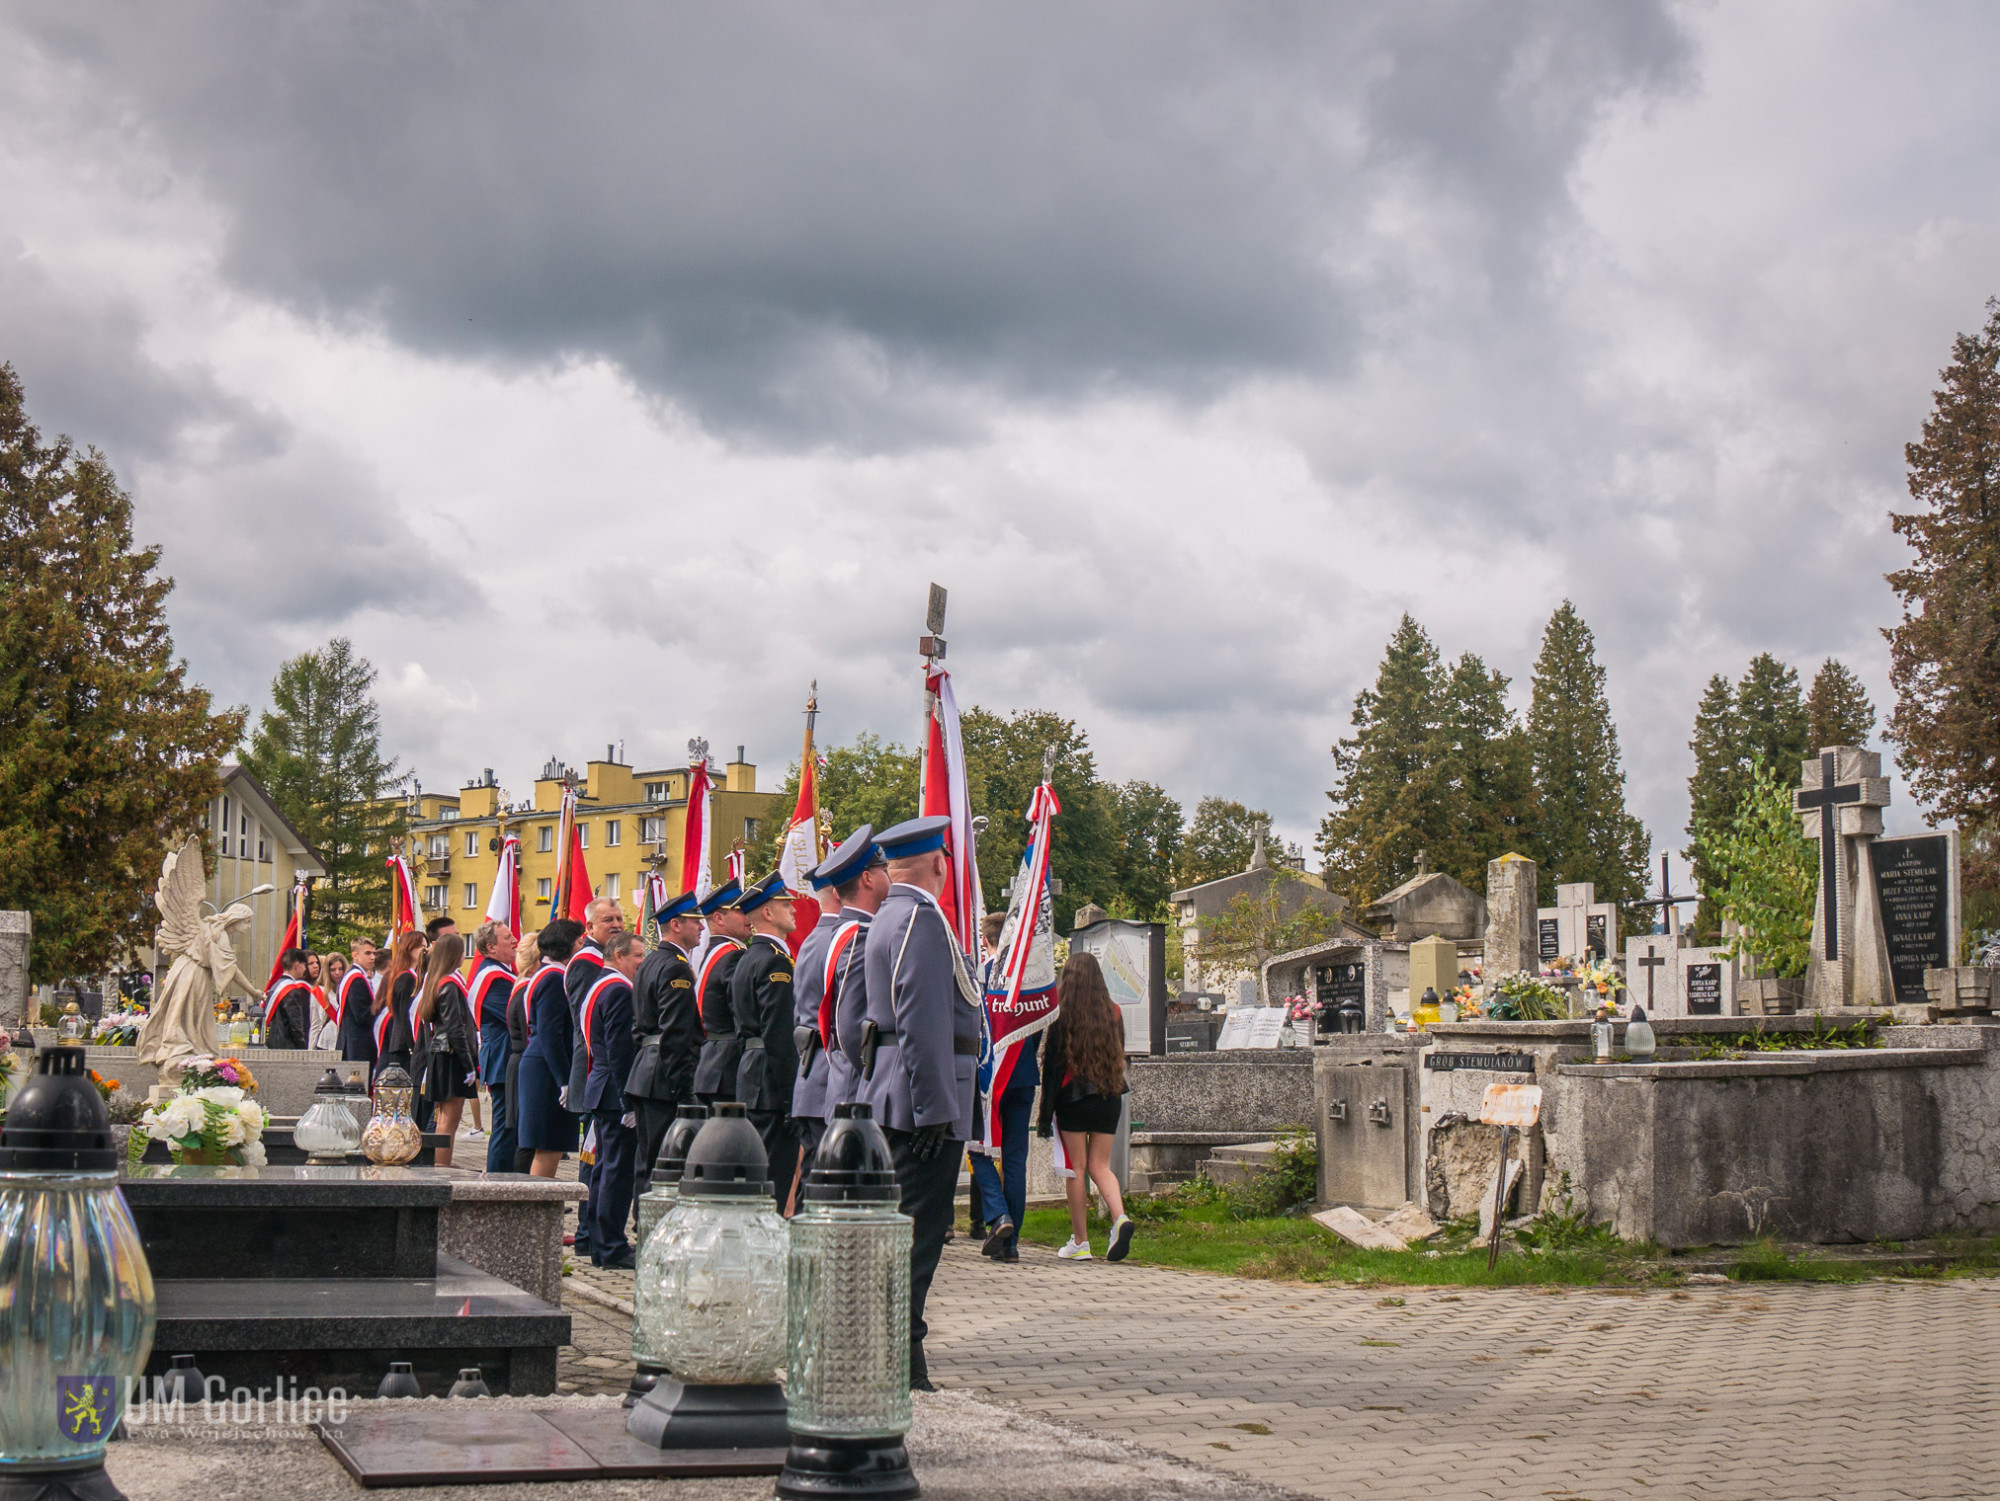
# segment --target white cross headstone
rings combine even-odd
[[[1889,781],[1881,775],[1881,755],[1852,747],[1834,745],[1802,764],[1802,789],[1793,795],[1806,837],[1818,842],[1820,874],[1807,983],[1807,1006],[1813,1010],[1844,1006],[1881,1007],[1893,999],[1885,942],[1867,848],[1883,830],[1881,811],[1890,801]]]
[[[1556,907],[1537,909],[1538,958],[1544,963],[1556,957],[1586,957],[1602,962],[1618,954],[1620,934],[1617,905],[1595,901],[1594,883],[1558,884]]]
[[[1679,984],[1679,942],[1674,934],[1634,935],[1627,940],[1625,956],[1626,1001],[1643,1006],[1649,1019],[1658,1017],[1675,1018],[1683,1014],[1677,995]]]

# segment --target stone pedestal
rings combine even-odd
[[[1805,835],[1818,843],[1821,869],[1806,990],[1807,1006],[1816,1010],[1853,1006],[1879,1008],[1895,1000],[1868,847],[1883,831],[1882,810],[1890,801],[1889,782],[1881,774],[1881,755],[1852,747],[1828,747],[1802,765],[1802,788],[1794,797]]]
[[[28,980],[32,919],[26,911],[0,911],[0,1026],[17,1030],[24,1020],[31,991]]]
[[[1536,913],[1537,865],[1533,860],[1511,853],[1489,862],[1487,869],[1487,925],[1484,944],[1483,979],[1488,983],[1506,974],[1540,971],[1536,945]]]

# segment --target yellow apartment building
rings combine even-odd
[[[408,849],[425,919],[447,915],[467,934],[482,918],[491,896],[503,832],[520,840],[523,930],[539,928],[549,917],[557,865],[556,833],[567,766],[552,758],[535,782],[532,798],[507,806],[490,768],[454,794],[419,793],[414,800]],[[618,747],[607,746],[606,758],[585,763],[577,816],[588,874],[599,895],[620,900],[631,924],[638,919],[643,876],[657,868],[673,895],[693,884],[682,868],[690,765],[636,771],[619,757]],[[777,792],[758,792],[756,767],[739,754],[718,772],[711,766],[711,875],[719,880],[732,847],[755,840],[768,819],[787,817]]]

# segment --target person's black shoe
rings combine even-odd
[[[636,1270],[637,1261],[635,1252],[628,1246],[613,1255],[610,1259],[594,1263],[601,1269],[610,1270]]]
[[[969,1221],[968,1232],[970,1237],[976,1239],[982,1238],[987,1232],[987,1226],[982,1219],[975,1217]]]
[[[994,1226],[984,1242],[981,1253],[989,1258],[997,1260],[1004,1259],[1009,1243],[1015,1235],[1016,1228],[1010,1219],[1004,1218]]]

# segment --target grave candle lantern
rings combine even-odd
[[[359,1147],[363,1131],[345,1102],[344,1087],[336,1073],[330,1069],[315,1088],[312,1104],[293,1129],[294,1144],[308,1154],[309,1163],[344,1163],[348,1154]]]
[[[117,1183],[118,1158],[104,1105],[92,1083],[80,1048],[56,1048],[40,1054],[35,1074],[14,1096],[0,1132],[0,1501],[123,1500],[103,1471],[105,1448],[124,1401],[127,1378],[140,1376],[151,1348],[155,1321],[154,1286],[140,1238]]]
[[[764,1146],[740,1103],[724,1102],[702,1127],[688,1153],[676,1202],[646,1245],[637,1277],[656,1284],[648,1292],[647,1342],[671,1371],[630,1411],[627,1432],[661,1449],[778,1448],[786,1441],[786,1401],[775,1375],[785,1356],[787,1245],[786,1224],[775,1211]]]
[[[913,1221],[898,1211],[898,1190],[891,1153],[868,1104],[838,1105],[801,1194],[805,1206],[790,1224],[788,1379],[790,1450],[776,1489],[780,1498],[869,1497],[877,1501],[907,1501],[919,1494],[902,1440],[912,1421],[909,1388],[909,1279]]]
[[[421,1133],[410,1113],[414,1090],[409,1074],[398,1065],[392,1064],[377,1076],[375,1089],[377,1112],[361,1133],[361,1148],[370,1161],[378,1165],[395,1166],[410,1162],[420,1153],[422,1145]]]
[[[678,1106],[676,1118],[665,1134],[647,1193],[641,1196],[637,1209],[638,1239],[641,1260],[659,1225],[676,1201],[688,1151],[708,1116],[707,1107],[696,1103]],[[647,1330],[658,1326],[658,1314],[652,1305],[663,1281],[659,1275],[647,1276],[642,1267],[634,1283],[634,1323],[632,1349],[635,1367],[625,1404],[628,1408],[647,1393],[668,1370],[665,1361],[652,1344]]]

